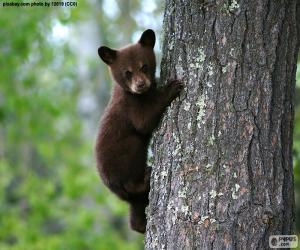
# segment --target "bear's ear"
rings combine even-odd
[[[98,48],[98,54],[103,61],[107,64],[109,65],[110,64],[114,63],[114,62],[116,59],[117,55],[117,51],[109,48],[105,46],[102,46]]]
[[[153,30],[149,29],[143,32],[139,41],[139,42],[142,46],[147,47],[154,48],[155,42],[155,34]]]

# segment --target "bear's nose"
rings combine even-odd
[[[143,81],[138,81],[137,83],[137,87],[140,89],[145,87],[145,82]]]

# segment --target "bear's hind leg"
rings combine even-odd
[[[141,178],[137,180],[130,180],[123,184],[124,187],[127,192],[130,193],[134,194],[149,193],[150,189],[150,181],[151,173],[152,169],[150,167],[146,167],[145,170],[144,176]]]
[[[135,231],[142,233],[144,233],[146,229],[147,220],[146,219],[145,209],[149,202],[148,197],[150,188],[150,184],[151,168],[146,167],[148,168],[145,168],[145,173],[144,177],[141,182],[127,182],[124,186],[129,195],[130,211],[130,227]]]

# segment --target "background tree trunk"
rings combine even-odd
[[[296,63],[298,48],[297,39],[296,0],[286,1],[259,0],[249,1],[191,1],[167,0],[165,6],[162,70],[162,81],[177,77],[183,79],[186,87],[179,100],[175,101],[165,116],[161,126],[154,137],[153,146],[154,156],[146,239],[146,249],[267,249],[269,235],[280,234],[291,234],[294,220],[294,205],[292,151],[293,112]]]

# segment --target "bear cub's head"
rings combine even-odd
[[[141,94],[145,93],[154,87],[155,81],[154,82],[156,64],[155,59],[155,55],[153,50],[155,43],[155,34],[153,30],[149,29],[144,31],[139,40],[136,44],[132,44],[117,50],[102,46],[98,49],[98,53],[101,59],[109,66],[112,76],[117,83],[126,91],[128,91],[133,94]]]

